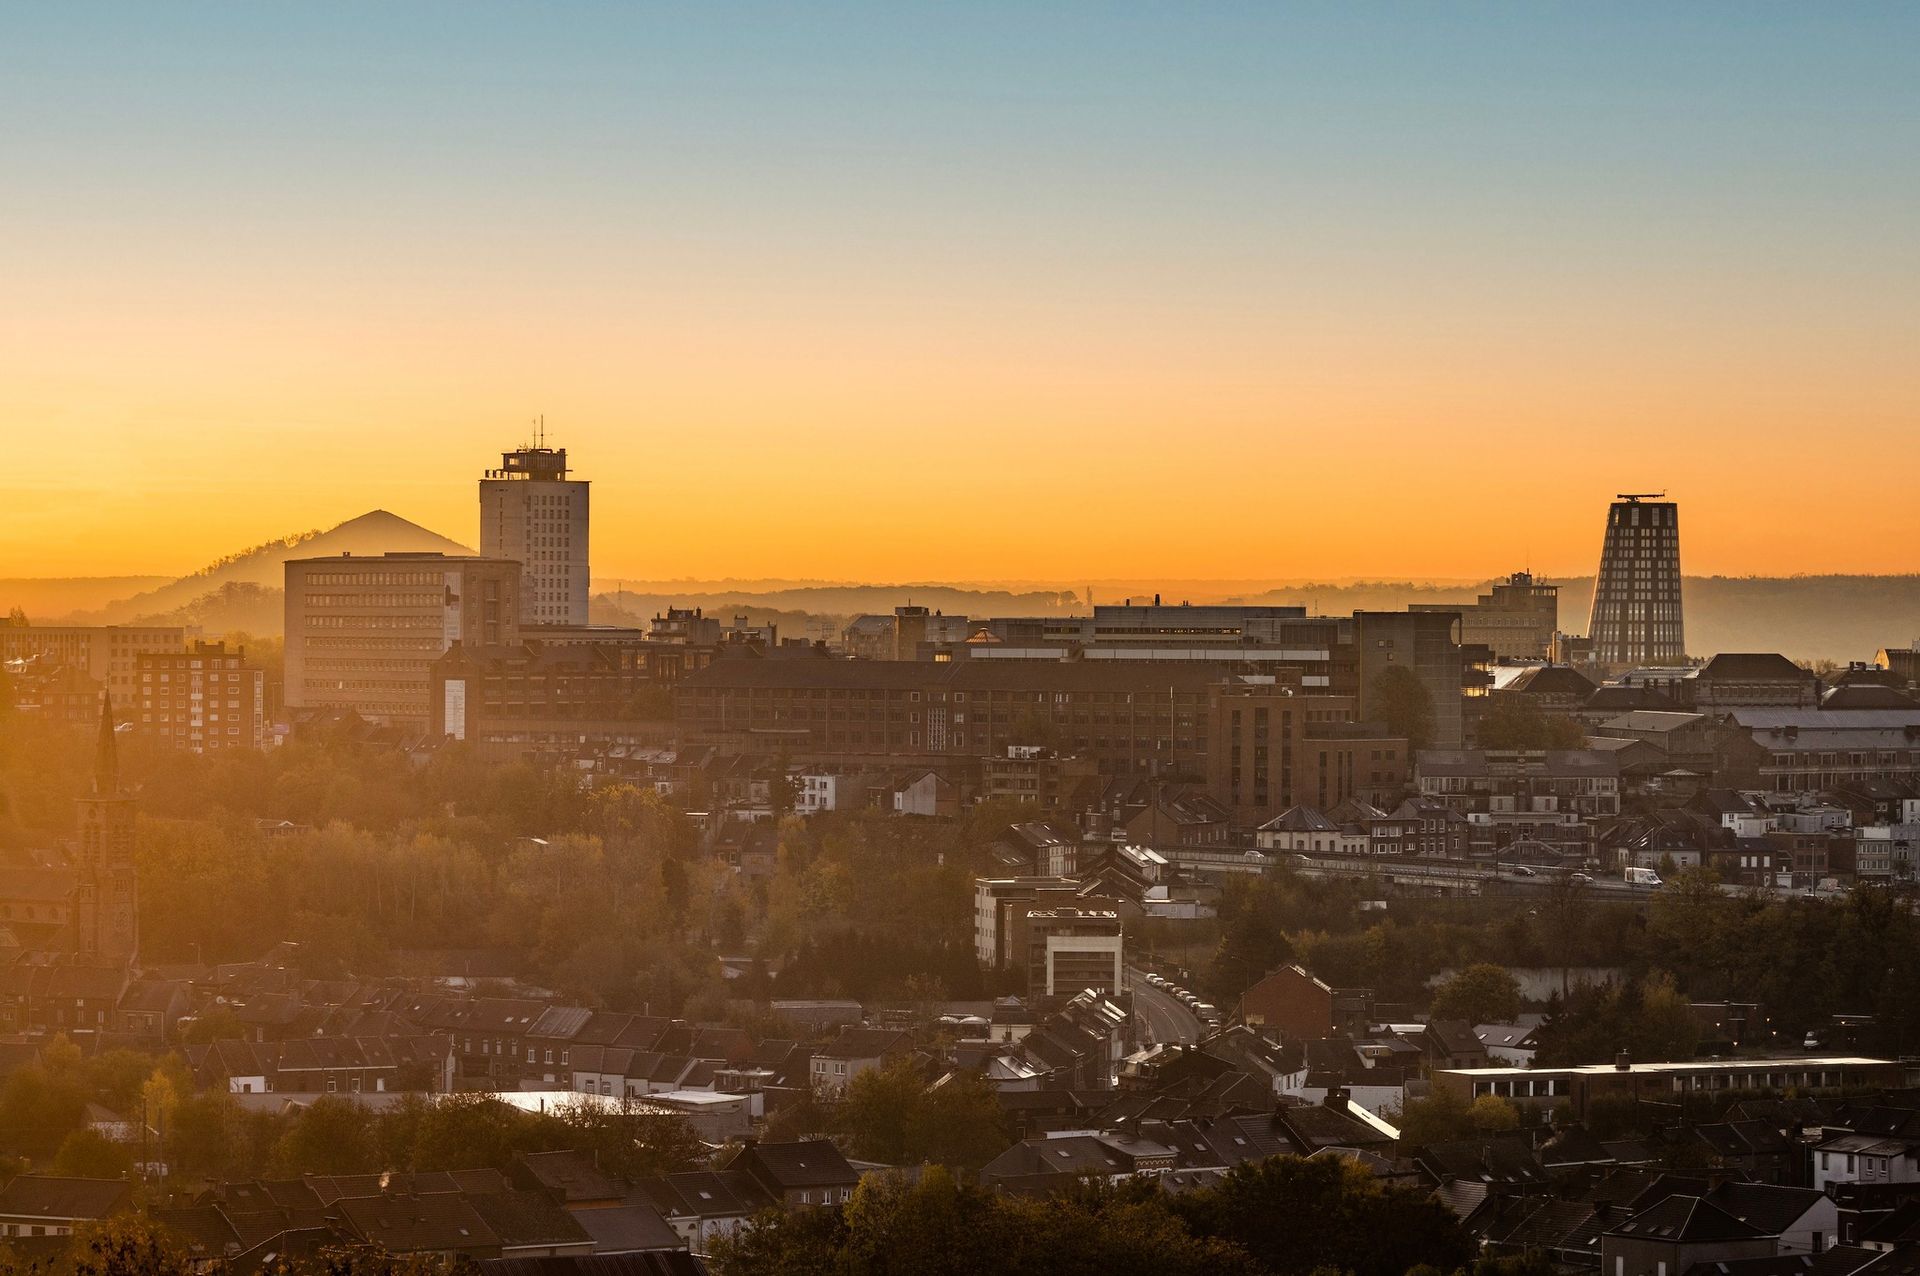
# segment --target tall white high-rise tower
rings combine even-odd
[[[522,563],[521,624],[526,625],[587,625],[589,586],[589,482],[568,479],[567,450],[546,448],[543,441],[502,455],[501,467],[486,472],[479,485],[481,523],[480,552],[483,557],[516,559]]]

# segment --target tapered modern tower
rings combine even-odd
[[[1684,635],[1677,503],[1653,499],[1664,494],[1621,494],[1611,506],[1595,587],[1589,630],[1595,661],[1602,666],[1621,667],[1678,665],[1687,658]]]

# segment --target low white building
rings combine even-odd
[[[839,777],[824,773],[798,775],[794,777],[793,809],[797,814],[809,815],[838,810],[838,797]]]
[[[1817,1146],[1813,1155],[1814,1187],[1824,1192],[1829,1183],[1920,1183],[1920,1141],[1896,1137],[1848,1133],[1829,1139]]]

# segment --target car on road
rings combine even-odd
[[[1592,884],[1594,879],[1589,875],[1583,872],[1575,872],[1569,875],[1569,880],[1573,883],[1579,885],[1588,885]]]
[[[1533,877],[1537,876],[1536,870],[1524,864],[1515,864],[1509,866],[1509,870],[1513,875],[1523,877]]]
[[[1196,994],[1184,990],[1178,993],[1178,999],[1190,1008],[1199,1003],[1199,999]]]

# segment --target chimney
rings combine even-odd
[[[1631,1065],[1629,1053],[1624,1049],[1617,1052],[1614,1066],[1616,1071],[1621,1072],[1631,1071]]]
[[[1350,1102],[1350,1093],[1347,1087],[1342,1086],[1329,1087],[1323,1101],[1323,1106],[1343,1111],[1347,1109]]]

